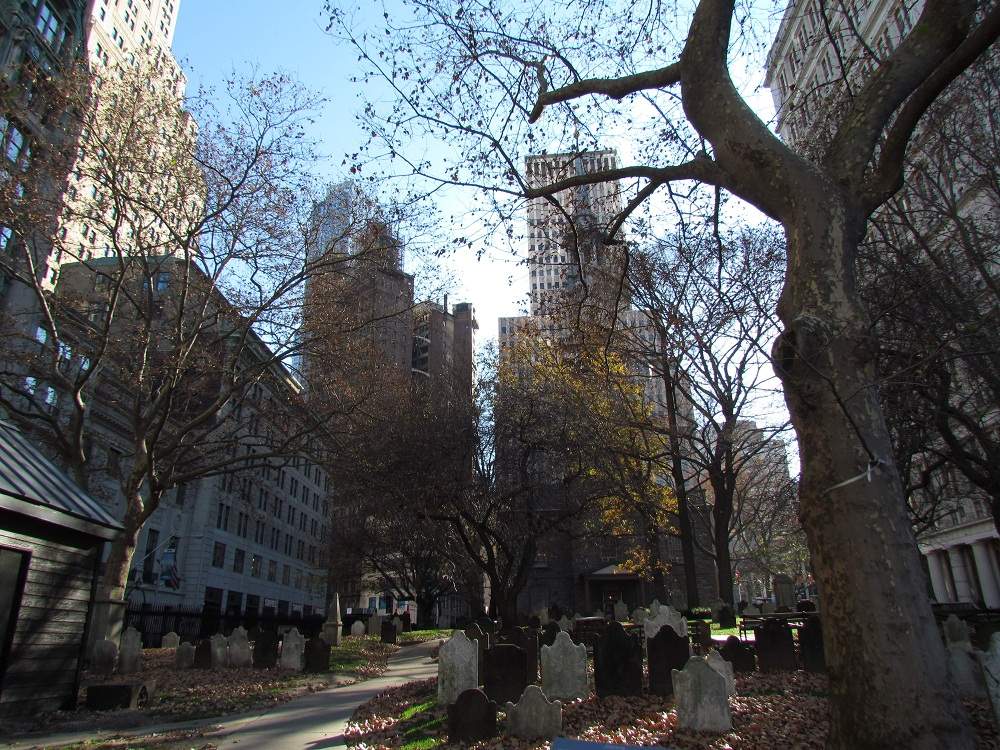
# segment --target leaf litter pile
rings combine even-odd
[[[594,742],[671,747],[680,750],[772,750],[777,747],[798,750],[823,750],[828,729],[827,680],[825,676],[798,671],[792,672],[736,676],[737,695],[730,699],[734,731],[721,735],[701,734],[679,729],[672,700],[654,696],[598,698],[594,695],[563,706],[563,736]],[[503,735],[497,737],[469,745],[448,742],[446,711],[436,703],[436,677],[383,692],[356,710],[345,734],[349,746],[361,750],[380,750],[384,748],[466,748],[478,750],[541,750],[549,748],[548,741],[526,741]],[[987,702],[965,701],[977,738],[977,749],[1000,748],[1000,737]]]

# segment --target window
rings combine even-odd
[[[155,552],[157,548],[159,532],[155,529],[149,529],[147,533],[146,546],[145,554],[142,560],[142,579],[143,583],[151,584],[155,582],[154,573],[154,564]]]
[[[226,544],[219,542],[215,542],[213,547],[212,566],[218,568],[224,568],[225,562]]]
[[[251,559],[250,572],[252,577],[259,578],[261,575],[262,559],[259,555],[251,555]]]
[[[233,572],[240,574],[243,574],[245,563],[245,551],[238,548],[234,551]]]
[[[156,282],[156,291],[161,293],[166,291],[168,289],[170,281],[170,273],[165,272],[157,273]]]
[[[277,578],[277,562],[271,559],[268,563],[268,581],[272,582],[276,582]]]
[[[45,40],[54,50],[58,51],[61,47],[65,38],[65,28],[58,16],[54,13],[47,0],[42,0],[38,5],[38,14],[36,17],[36,28]]]
[[[13,235],[13,230],[8,227],[0,226],[0,252],[6,252],[11,246],[11,242]]]
[[[223,503],[218,503],[217,522],[217,528],[228,532],[230,510],[230,506]]]
[[[291,569],[289,565],[284,565],[282,572],[282,585],[290,585],[291,575]]]
[[[35,334],[35,340],[40,344],[45,344],[48,339],[48,334],[45,328],[41,326],[37,326]]]
[[[263,544],[264,542],[266,530],[266,526],[263,521],[256,521],[254,541],[258,544]]]
[[[3,132],[3,151],[7,161],[14,165],[18,165],[23,166],[29,153],[26,136],[17,126],[11,123],[4,118],[0,118],[0,128]]]

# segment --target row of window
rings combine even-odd
[[[266,578],[267,582],[279,583],[279,561],[262,558],[263,556],[251,553],[247,554],[246,550],[239,548],[234,548],[231,567],[231,572],[242,575],[246,573],[255,578]],[[280,569],[280,583],[302,591],[304,585],[307,585],[310,574],[287,564],[281,564]],[[225,569],[227,561],[227,544],[218,541],[214,543],[211,565],[216,568]]]
[[[262,545],[267,544],[272,550],[279,551],[283,534],[285,554],[313,564],[317,563],[318,551],[316,545],[311,544],[307,545],[305,539],[297,539],[287,532],[283,532],[277,525],[269,527],[263,520],[255,520],[254,525],[254,542]],[[299,517],[298,530],[312,535],[313,539],[326,537],[326,525],[320,525],[316,519],[309,519],[304,514]],[[219,502],[217,512],[217,529],[230,533],[231,505]],[[247,513],[239,510],[234,534],[247,539],[250,518]]]

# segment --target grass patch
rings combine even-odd
[[[400,715],[400,720],[405,721],[410,719],[417,714],[425,711],[436,705],[436,699],[431,699],[418,704],[407,707]]]
[[[739,637],[740,633],[739,627],[727,628],[721,628],[717,622],[711,622],[711,634],[714,636],[728,637],[729,636],[735,636]]]
[[[442,744],[446,741],[439,735],[439,731],[446,718],[434,709],[438,708],[436,698],[431,698],[420,703],[409,706],[400,714],[400,727],[403,741],[402,750],[425,750]]]
[[[446,640],[450,638],[454,630],[450,629],[429,629],[427,630],[416,630],[400,633],[398,639],[400,644],[413,644],[436,640]]]

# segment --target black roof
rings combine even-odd
[[[14,425],[0,419],[0,507],[63,526],[76,529],[106,539],[113,538],[122,526],[104,507],[78,487],[63,471],[58,468],[27,440]]]

